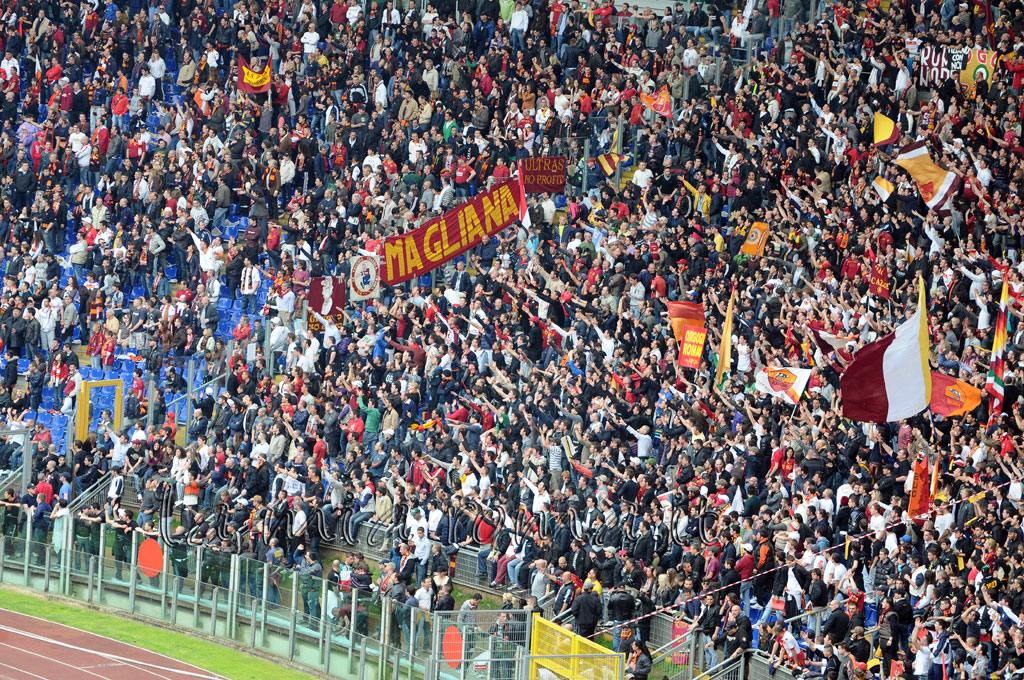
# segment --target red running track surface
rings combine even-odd
[[[0,609],[0,680],[225,680],[221,676],[178,660],[105,637],[31,616]]]

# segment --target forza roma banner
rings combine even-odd
[[[992,82],[999,56],[997,52],[982,49],[941,47],[929,45],[922,45],[919,50],[917,63],[918,73],[918,86],[930,88],[938,86],[951,77],[956,77],[962,91],[968,92],[979,77]]]
[[[553,193],[564,193],[566,178],[566,157],[561,156],[557,157],[536,157],[524,158],[519,161],[519,172],[524,192],[528,194],[548,192]]]
[[[682,341],[679,345],[678,360],[679,365],[687,368],[691,368],[695,369],[699,367],[707,334],[707,329],[703,327],[691,326],[688,325],[684,327]]]
[[[346,303],[347,289],[347,283],[344,277],[311,277],[307,301],[308,303],[307,327],[310,332],[320,332],[324,330],[324,325],[315,315],[332,320],[336,325],[341,325],[344,320],[343,311]]]
[[[480,244],[519,220],[525,207],[525,198],[520,181],[516,179],[499,185],[450,210],[442,216],[431,220],[411,232],[385,240],[382,279],[387,285],[395,285],[425,274],[448,261]]]
[[[269,90],[271,81],[271,71],[269,61],[264,64],[262,70],[256,71],[250,68],[248,62],[240,56],[238,58],[238,77],[237,86],[240,91],[251,93],[264,93]]]

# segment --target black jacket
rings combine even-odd
[[[826,636],[831,635],[832,639],[837,642],[845,639],[849,628],[850,618],[841,607],[829,613],[829,615],[822,626],[821,633]]]
[[[602,606],[599,598],[593,591],[584,590],[573,602],[571,609],[572,614],[574,615],[578,626],[585,629],[596,626],[600,620],[602,612]]]
[[[610,620],[615,621],[625,621],[630,620],[634,617],[635,607],[634,597],[624,590],[617,590],[612,593],[608,601],[608,615]]]

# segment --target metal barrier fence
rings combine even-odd
[[[564,678],[602,678],[605,666],[621,664],[622,658],[541,618],[530,619],[518,610],[429,613],[373,592],[347,589],[320,576],[202,546],[163,546],[161,566],[155,571],[138,565],[139,548],[148,537],[139,530],[121,533],[106,523],[86,523],[76,513],[105,494],[102,483],[76,499],[75,512],[45,527],[34,526],[32,514],[0,505],[0,581],[25,586],[160,619],[262,649],[338,677],[383,678],[385,672],[432,680],[476,678],[533,678],[543,669]],[[754,651],[746,656],[739,670],[722,664],[704,668],[703,635],[690,632],[687,622],[660,615],[653,617],[649,647],[655,650],[654,677],[668,676],[671,680],[768,680],[767,657]],[[361,525],[356,545],[333,544],[345,552],[361,552],[368,561],[389,558],[392,544],[388,528],[369,522]],[[464,548],[456,557],[456,573],[470,583],[476,568],[477,549]],[[778,668],[774,680],[792,680],[789,670]],[[134,498],[131,477],[125,483],[125,499]],[[569,664],[555,659],[573,653],[580,659]]]
[[[390,527],[368,520],[359,525],[355,544],[349,544],[339,535],[332,540],[320,540],[319,547],[321,556],[325,558],[359,552],[369,560],[390,559],[394,539]],[[480,547],[464,546],[455,556],[455,567],[451,575],[452,581],[458,586],[478,591],[500,599],[504,592],[489,587],[485,581],[476,579]],[[669,614],[662,613],[650,617],[650,637],[646,642],[650,648],[655,649],[667,645],[680,634],[681,619],[677,619]],[[122,506],[132,508],[137,507],[137,488],[132,477],[128,475],[125,479]],[[545,617],[550,619],[555,617],[553,601],[539,603]]]
[[[18,508],[0,507],[0,583],[22,586],[152,618],[261,650],[340,678],[459,679],[526,680],[539,661],[530,656],[528,645],[536,622],[523,610],[431,612],[406,605],[404,597],[349,587],[349,578],[325,579],[316,562],[291,568],[209,545],[166,545],[138,529],[123,531],[107,523],[91,523],[70,513],[54,522],[52,528]],[[620,655],[603,654],[573,662],[577,668],[595,668],[622,662]]]
[[[533,621],[525,610],[500,610],[496,611],[462,610],[449,612],[434,612],[432,623],[432,645],[425,678],[429,680],[463,680],[467,678],[493,678],[503,680],[512,680],[523,677],[524,660],[529,656],[529,631]]]
[[[69,515],[51,532],[26,521],[10,523],[7,508],[1,508],[0,521],[6,532],[0,536],[0,581],[164,621],[186,629],[197,630],[315,668],[334,678],[395,678],[400,667],[404,678],[423,678],[424,661],[413,653],[408,631],[429,623],[430,613],[411,611],[411,628],[388,616],[394,611],[393,601],[371,592],[342,586],[301,570],[293,570],[203,546],[162,546],[156,566],[139,558],[143,544],[151,539],[137,530],[125,534],[103,523],[79,532],[83,522]],[[402,653],[402,664],[394,666],[395,651]],[[394,633],[387,627],[394,621]]]

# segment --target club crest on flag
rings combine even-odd
[[[774,390],[779,392],[790,389],[797,382],[797,376],[788,369],[768,369],[767,374],[768,382]]]
[[[755,257],[759,257],[763,256],[770,231],[769,224],[762,222],[754,222],[749,228],[746,239],[741,248],[741,252]]]
[[[965,403],[965,396],[960,390],[956,384],[946,386],[943,392],[943,396],[946,407],[949,411],[956,411],[962,408]]]
[[[926,203],[931,202],[935,195],[934,183],[930,181],[919,184],[919,190],[922,197]]]

